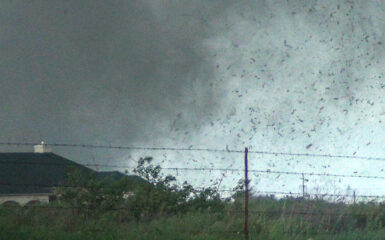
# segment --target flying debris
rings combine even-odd
[[[382,124],[385,120],[385,89],[383,61],[385,39],[380,30],[384,13],[385,1],[342,1],[341,9],[335,12],[336,5],[317,1],[302,4],[290,3],[273,5],[266,1],[245,1],[244,5],[222,0],[178,2],[167,0],[162,5],[154,1],[118,1],[115,5],[98,1],[98,8],[93,9],[95,0],[73,1],[58,8],[52,3],[37,1],[19,9],[31,9],[18,14],[12,3],[8,9],[2,6],[0,12],[9,13],[1,22],[9,31],[2,31],[2,39],[8,41],[6,54],[0,54],[2,79],[0,85],[0,109],[6,113],[1,115],[2,140],[26,137],[26,142],[32,142],[44,135],[53,142],[69,142],[93,144],[111,141],[121,146],[146,146],[143,150],[113,148],[97,150],[100,159],[120,159],[130,153],[137,155],[148,153],[168,167],[184,158],[181,168],[189,165],[217,168],[219,164],[234,164],[234,169],[241,167],[243,155],[235,156],[238,160],[232,162],[233,153],[251,145],[258,146],[258,151],[250,151],[250,158],[260,159],[254,167],[264,166],[270,174],[261,174],[261,178],[270,176],[284,182],[288,174],[272,174],[279,167],[297,171],[332,172],[338,169],[342,174],[368,171],[369,165],[362,164],[359,168],[348,168],[345,157],[336,158],[332,168],[322,161],[333,155],[352,155],[358,160],[364,155],[381,154]],[[71,156],[82,161],[88,161],[88,153],[67,148]],[[197,180],[206,180],[208,171],[195,171]],[[345,2],[357,2],[357,11],[344,7]],[[289,190],[298,182],[287,182]],[[326,26],[333,36],[322,31]],[[173,150],[162,150],[168,146],[174,146]],[[50,117],[41,122],[42,114]],[[268,160],[276,163],[266,165]],[[360,19],[369,15],[371,19]],[[223,181],[222,186],[231,182]],[[306,16],[311,8],[311,16]],[[278,187],[283,183],[275,182]]]
[[[227,144],[226,147],[226,151],[229,152],[230,152],[230,150]]]

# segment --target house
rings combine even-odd
[[[34,146],[34,152],[12,153],[0,153],[0,204],[16,204],[24,205],[38,202],[45,203],[52,201],[56,198],[55,188],[59,187],[64,185],[67,179],[68,173],[71,168],[76,168],[87,174],[94,174],[101,178],[109,177],[112,179],[118,179],[122,177],[126,177],[139,178],[134,176],[128,176],[119,172],[99,172],[58,155],[54,153],[43,142],[39,145]]]

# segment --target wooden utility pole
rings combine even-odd
[[[248,208],[249,194],[249,190],[248,186],[249,182],[248,177],[248,148],[245,148],[245,215],[244,230],[245,240],[247,240],[249,239],[248,222]]]

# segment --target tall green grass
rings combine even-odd
[[[196,210],[181,214],[160,214],[138,220],[132,217],[127,210],[114,210],[92,215],[86,214],[79,214],[70,209],[61,208],[53,204],[41,208],[27,207],[0,207],[0,239],[9,240],[17,240],[34,239],[38,240],[51,239],[59,240],[70,239],[125,239],[146,240],[150,239],[171,240],[192,239],[196,240],[225,239],[244,239],[243,232],[244,219],[242,198],[231,202],[226,202],[223,209],[212,209]],[[385,206],[381,204],[365,203],[355,204],[333,203],[321,200],[307,200],[290,198],[277,200],[273,198],[263,197],[250,199],[249,225],[250,239],[280,240],[285,239],[310,239],[314,240],[329,239],[366,239],[370,240],[385,239]]]

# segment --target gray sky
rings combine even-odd
[[[230,1],[222,0],[168,1],[112,1],[86,0],[26,1],[14,0],[0,2],[0,128],[2,141],[41,141],[53,142],[153,146],[202,147],[242,149],[246,146],[255,150],[385,157],[384,136],[385,106],[384,102],[385,6],[384,1]],[[58,149],[59,153],[88,162],[84,157],[92,155],[100,162],[126,163],[128,159],[151,154],[169,165],[194,166],[225,166],[242,167],[242,156],[238,157],[193,153],[108,152],[104,154],[70,149]],[[287,170],[367,174],[380,175],[383,163],[346,160],[336,160],[251,156],[257,169]],[[260,189],[285,190],[289,184],[290,191],[298,191],[299,180],[291,175],[289,179],[254,176]],[[362,187],[364,183],[350,178],[341,182],[337,179],[312,179],[313,187],[343,189],[350,185],[354,188]],[[381,183],[365,180],[365,188],[375,188]],[[230,186],[239,175],[227,176],[225,182]],[[212,173],[212,178],[217,178],[219,173]],[[366,194],[375,191],[362,189]]]

